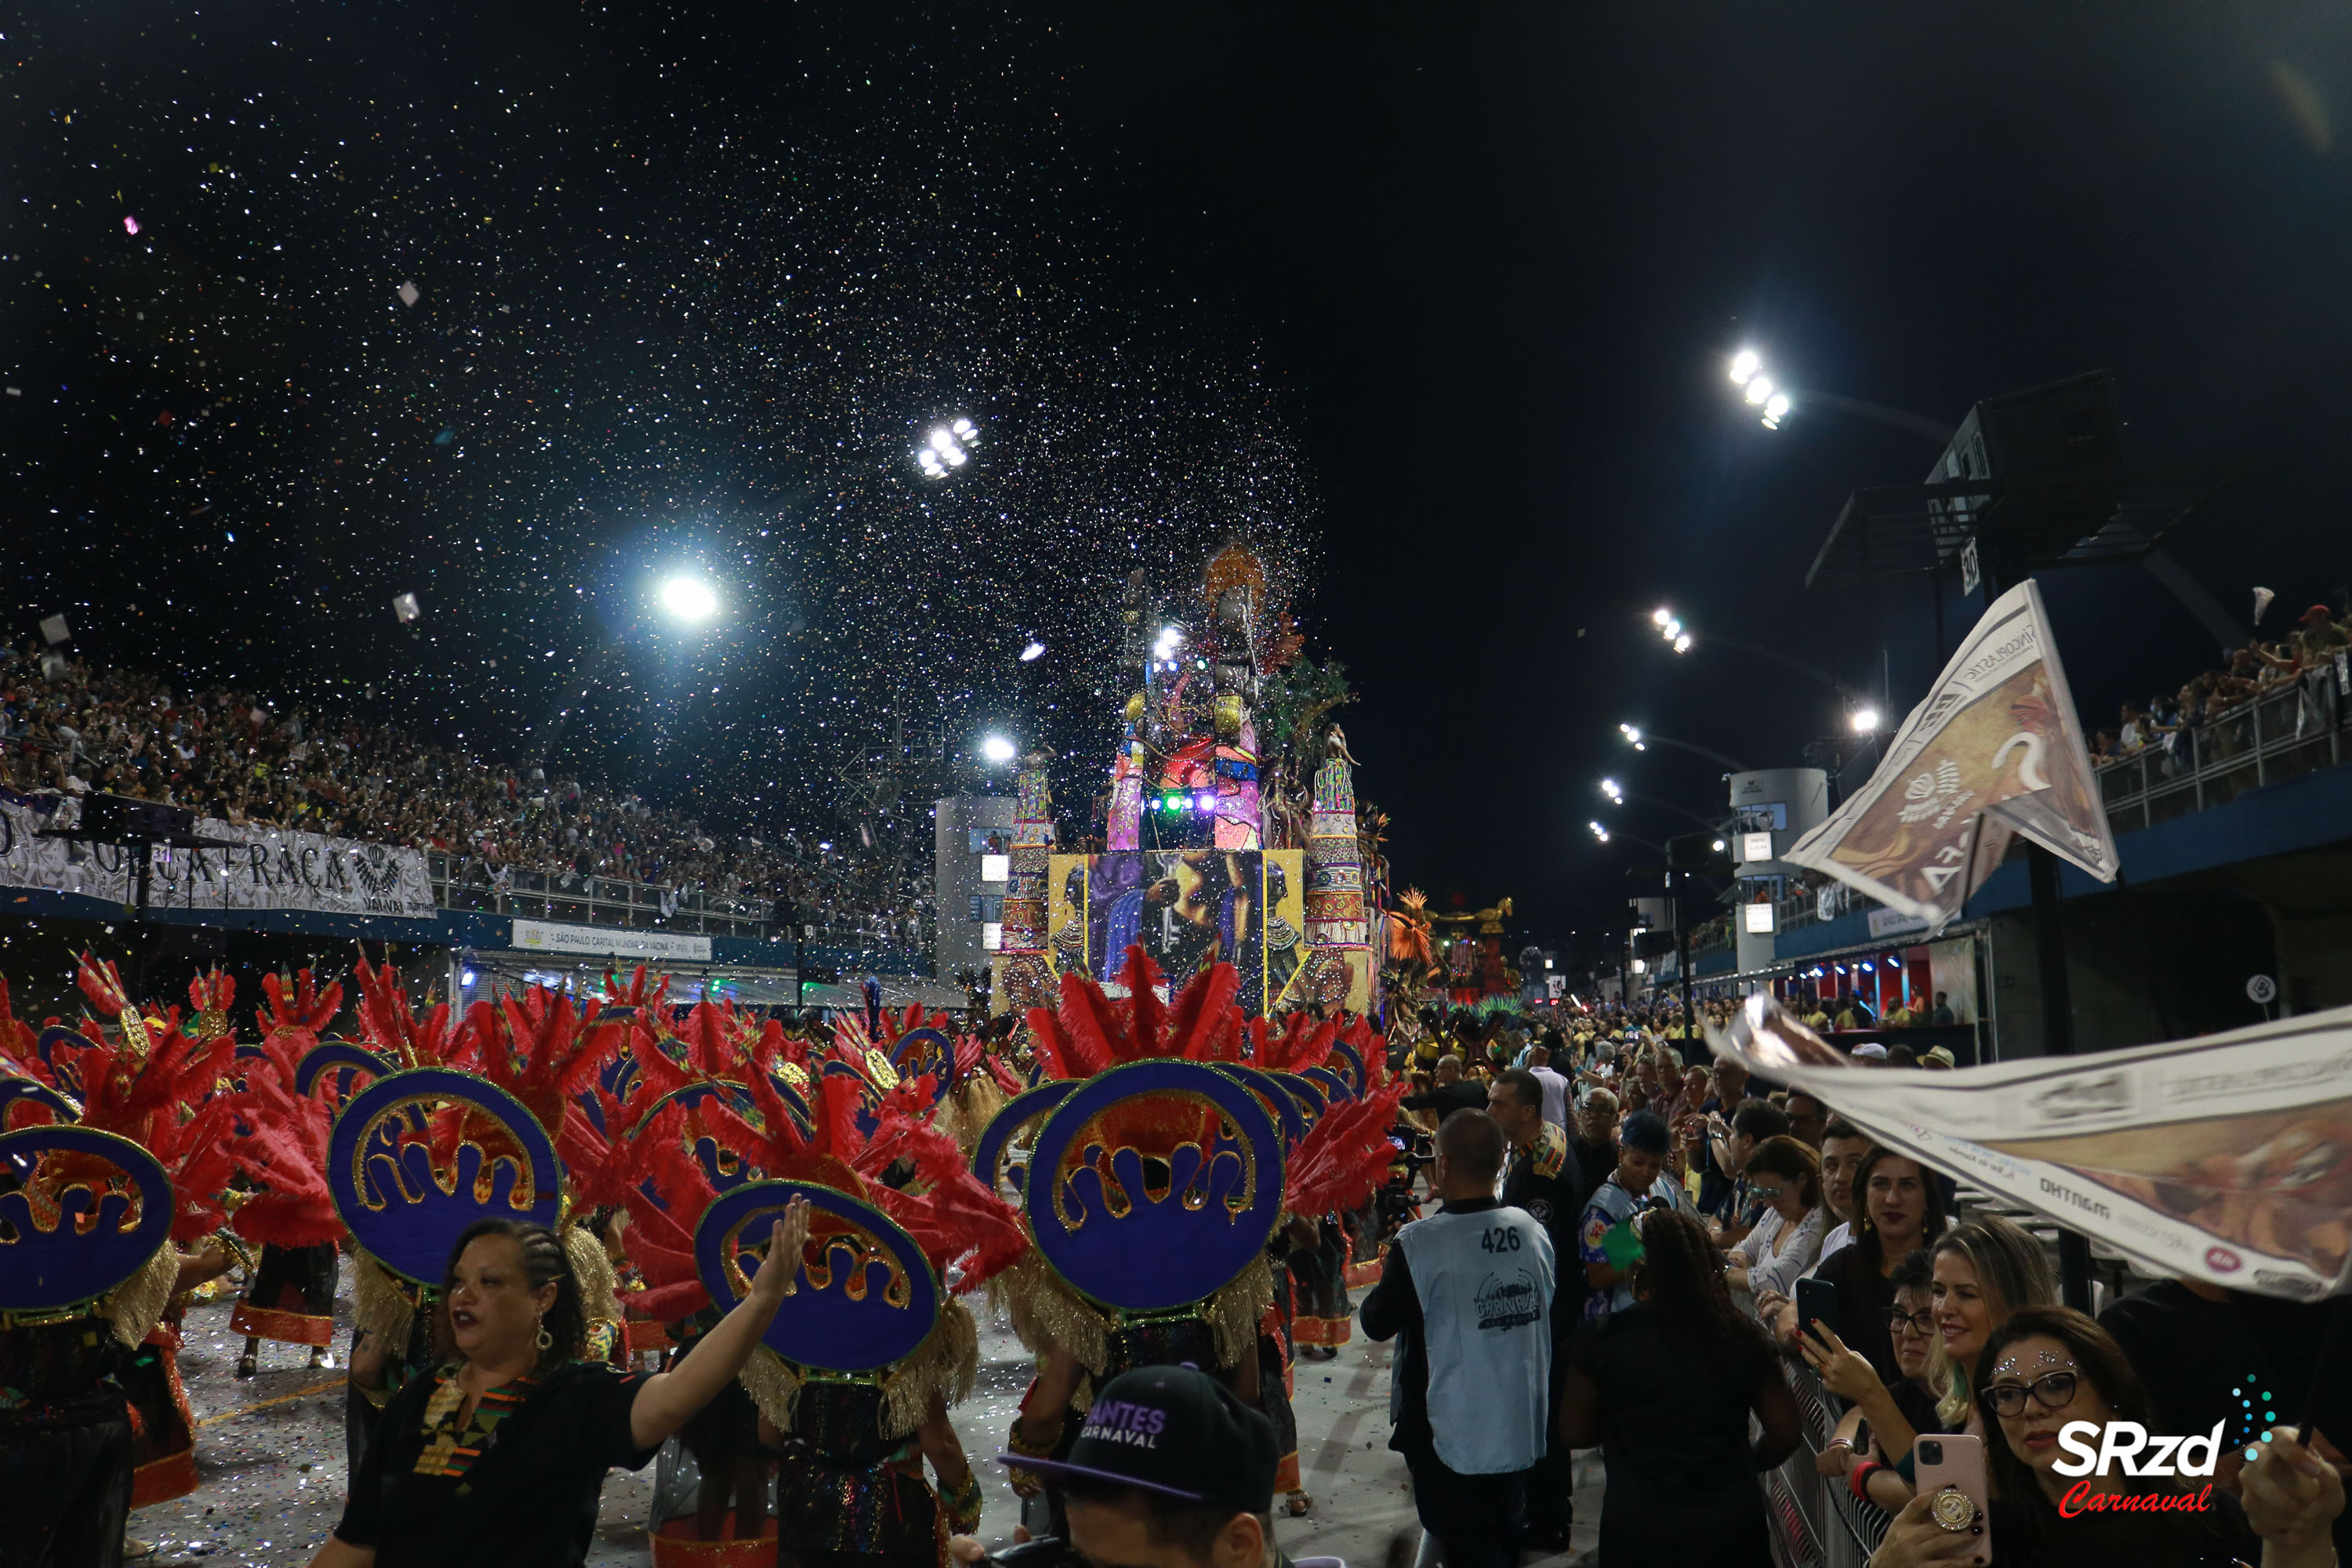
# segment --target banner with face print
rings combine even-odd
[[[1911,712],[1864,788],[1780,856],[1784,861],[1828,873],[1893,909],[1928,921],[1932,932],[1949,923],[2020,833],[2105,882],[2116,876],[2116,855],[2081,730],[2035,583],[2029,580],[1998,598],[1942,671],[1927,699]]]
[[[2287,1299],[2312,1300],[2344,1290],[2352,1269],[2352,1007],[2263,1023],[2220,1035],[2083,1057],[2032,1058],[1936,1073],[1857,1067],[1768,996],[1752,996],[1711,1044],[1771,1081],[1805,1089],[1883,1145],[2101,1241],[2160,1273]]]

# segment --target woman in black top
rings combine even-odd
[[[1822,1258],[1811,1277],[1834,1284],[1839,1293],[1840,1321],[1834,1326],[1845,1343],[1866,1358],[1882,1381],[1892,1382],[1901,1376],[1887,1323],[1893,1302],[1892,1275],[1913,1248],[1932,1245],[1945,1230],[1946,1219],[1941,1185],[1918,1163],[1888,1149],[1876,1147],[1864,1156],[1853,1179],[1852,1205],[1856,1215],[1852,1244]],[[1793,1348],[1799,1330],[1794,1304],[1780,1305],[1772,1324],[1777,1339]]]
[[[1565,1447],[1603,1447],[1608,1500],[1601,1523],[1600,1561],[1603,1567],[1763,1568],[1772,1562],[1759,1472],[1780,1463],[1797,1446],[1800,1424],[1795,1403],[1766,1334],[1730,1299],[1717,1250],[1696,1222],[1680,1212],[1652,1210],[1637,1217],[1643,1254],[1633,1266],[1634,1303],[1574,1341],[1561,1396],[1558,1439]],[[1750,1414],[1761,1424],[1762,1436],[1749,1443]]]
[[[313,1568],[577,1568],[591,1545],[605,1470],[642,1468],[656,1447],[738,1373],[760,1342],[799,1265],[809,1226],[805,1203],[797,1202],[772,1226],[768,1253],[746,1297],[670,1371],[648,1377],[582,1359],[587,1330],[580,1291],[560,1238],[541,1226],[492,1219],[469,1226],[454,1247],[446,1278],[449,1323],[461,1360],[410,1381],[389,1403],[352,1488],[343,1518],[314,1559]]]
[[[2016,1311],[1989,1336],[1979,1355],[1979,1404],[1988,1431],[1989,1528],[1992,1568],[2210,1568],[2258,1559],[2264,1568],[2327,1568],[2336,1559],[2328,1527],[2345,1505],[2342,1480],[2282,1427],[2267,1435],[2238,1475],[2243,1507],[2209,1476],[2132,1476],[2112,1462],[2107,1472],[2070,1479],[2054,1468],[2066,1457],[2057,1439],[2069,1424],[2133,1421],[2153,1430],[2153,1406],[2118,1345],[2095,1321],[2064,1308],[2032,1306]],[[1983,1537],[1979,1529],[1938,1523],[1925,1495],[1905,1506],[1871,1560],[1872,1568],[1918,1568],[1969,1562]]]

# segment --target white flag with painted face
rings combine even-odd
[[[1926,920],[1934,931],[1948,924],[2020,833],[2105,882],[2117,874],[2116,854],[2080,726],[2035,584],[2029,579],[1996,600],[1901,727],[1870,781],[1834,814],[1782,854],[1782,860],[1825,872],[1896,910]]]
[[[1770,1081],[1805,1089],[1881,1144],[2108,1245],[2157,1273],[2299,1300],[2340,1293],[2352,1284],[2352,1007],[2284,1018],[2217,1035],[2081,1057],[2032,1058],[1938,1073],[1859,1067],[1766,995],[1748,997],[1727,1030],[1708,1031],[1716,1053],[1741,1060]]]

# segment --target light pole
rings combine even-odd
[[[1685,808],[1656,797],[1625,790],[1612,778],[1603,778],[1598,785],[1600,792],[1613,805],[1622,805],[1628,800],[1637,800],[1652,805],[1677,813],[1712,832],[1717,828],[1717,823]]]
[[[1663,846],[1647,839],[1605,826],[1599,820],[1588,821],[1588,826],[1599,843],[1607,844],[1620,838],[1653,850],[1663,856],[1666,852]]]
[[[1678,740],[1628,723],[1622,723],[1617,727],[1622,738],[1637,751],[1645,751],[1650,743],[1670,746],[1698,754],[1718,763],[1734,772],[1752,772],[1748,764],[1706,747]]]
[[[1782,665],[1830,688],[1849,703],[1865,703],[1871,700],[1867,694],[1821,668],[1772,649],[1712,632],[1708,641]],[[1651,620],[1661,631],[1667,645],[1677,654],[1685,654],[1697,645],[1695,634],[1669,609],[1662,606],[1653,611]]]

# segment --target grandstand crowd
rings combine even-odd
[[[883,873],[812,832],[753,838],[609,789],[525,764],[501,765],[428,742],[394,728],[280,702],[264,692],[194,684],[0,641],[0,789],[76,797],[97,790],[185,805],[221,822],[281,826],[446,854],[458,879],[499,887],[519,872],[542,873],[567,890],[603,879],[784,904],[816,924],[903,940],[919,926],[924,889],[913,876]]]

